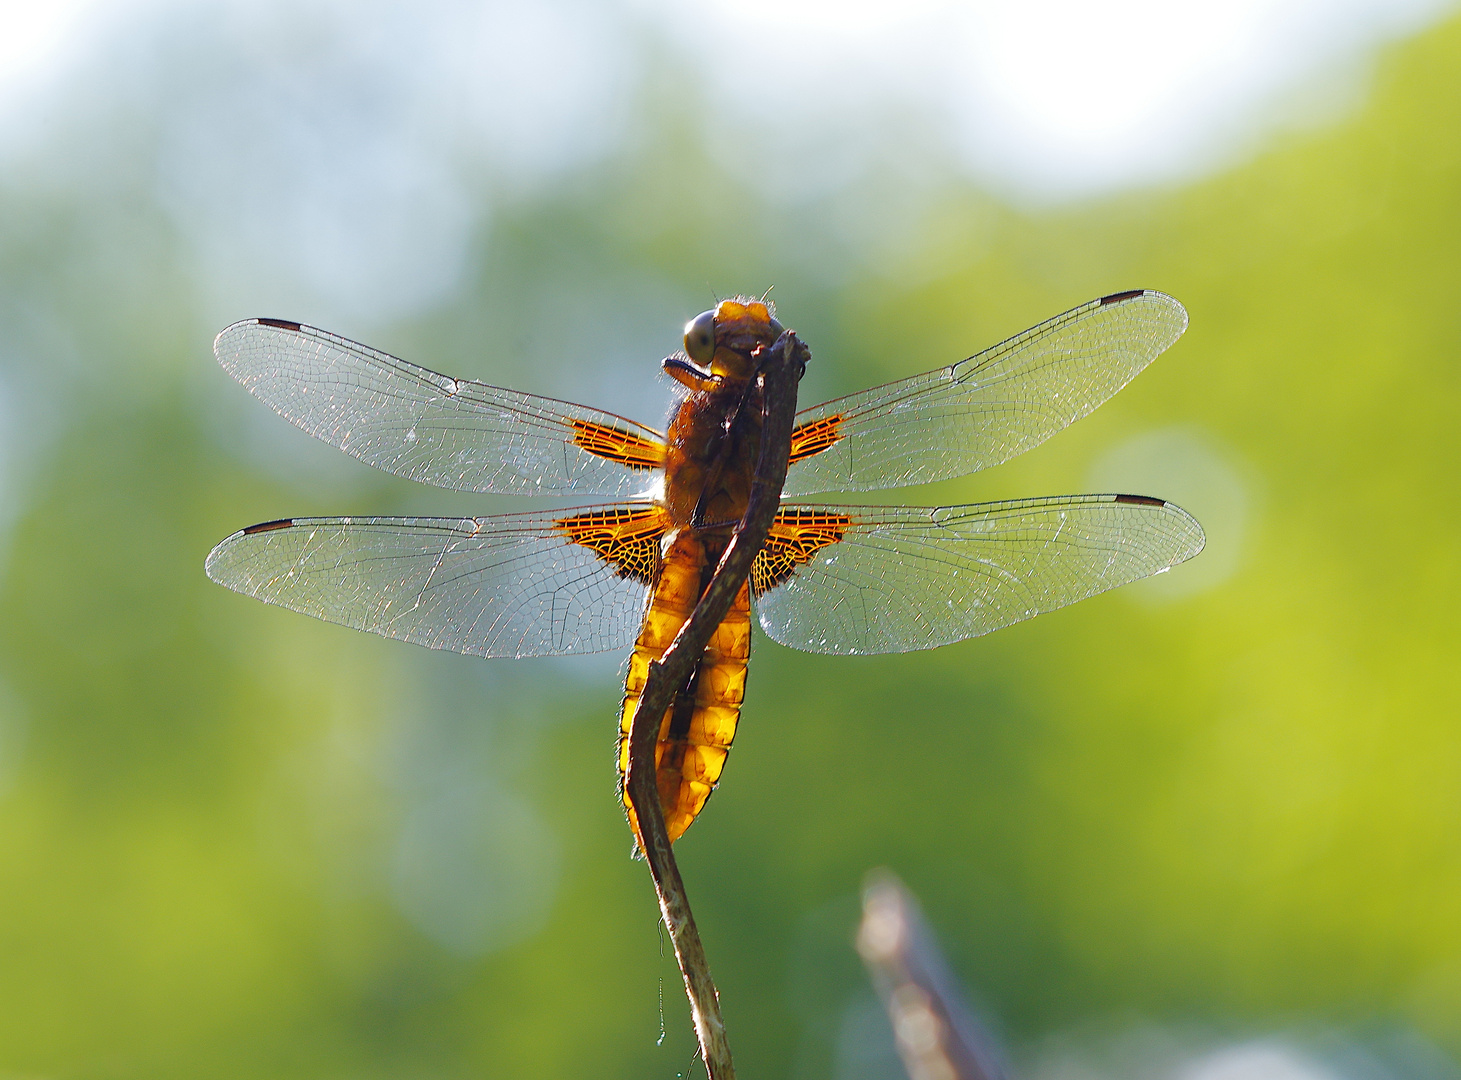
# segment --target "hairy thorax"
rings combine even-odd
[[[762,411],[759,388],[749,382],[727,382],[707,391],[690,391],[676,410],[669,426],[665,467],[666,513],[672,525],[721,532],[733,526],[745,513],[759,450]]]

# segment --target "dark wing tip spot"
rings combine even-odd
[[[259,318],[255,321],[260,325],[298,332],[301,328],[301,324],[297,322],[279,319],[269,318]]]
[[[292,519],[280,519],[250,526],[241,531],[243,535],[249,535],[291,527],[294,523]]]
[[[1139,495],[1119,494],[1115,496],[1114,501],[1119,504],[1145,505],[1163,507],[1167,505],[1166,501],[1159,498]]]
[[[1112,294],[1102,297],[1099,302],[1102,306],[1120,302],[1142,296],[1146,290],[1142,289],[1135,289]]]

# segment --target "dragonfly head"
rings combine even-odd
[[[692,361],[716,375],[734,381],[748,380],[755,374],[756,366],[751,354],[759,347],[769,345],[781,335],[782,329],[770,305],[762,301],[740,298],[721,301],[716,308],[702,313],[685,326],[685,349]]]

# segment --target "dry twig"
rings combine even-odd
[[[1005,1080],[1008,1075],[999,1045],[968,1009],[912,894],[890,873],[884,870],[871,876],[864,892],[864,912],[856,943],[888,1011],[898,1047],[910,1080]]]
[[[747,510],[694,612],[659,661],[652,663],[631,727],[627,789],[638,820],[641,847],[649,867],[684,982],[701,1051],[711,1080],[734,1080],[734,1069],[720,1012],[718,997],[666,830],[656,782],[655,749],[662,718],[677,688],[682,687],[750,572],[753,561],[765,541],[778,508],[787,470],[798,381],[810,353],[792,331],[786,331],[758,358],[764,405],[759,459]]]

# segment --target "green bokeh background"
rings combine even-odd
[[[693,104],[651,98],[639,140],[560,183],[499,202],[461,289],[426,312],[370,332],[370,342],[447,372],[627,410],[659,420],[655,364],[711,295],[774,288],[782,316],[814,349],[806,401],[948,363],[1091,297],[1130,287],[1162,288],[1188,305],[1192,328],[1176,347],[1099,412],[1011,465],[896,498],[935,503],[1125,487],[1183,502],[1208,524],[1213,545],[1192,567],[970,643],[902,657],[828,659],[757,642],[743,726],[722,787],[679,848],[745,1077],[852,1076],[844,1031],[869,995],[849,942],[864,873],[887,865],[918,894],[957,971],[1020,1061],[1056,1033],[1155,1023],[1243,1037],[1292,1030],[1397,1031],[1461,1057],[1461,21],[1384,53],[1365,105],[1327,129],[1276,136],[1249,161],[1199,182],[1039,212],[1010,209],[916,148],[845,190],[801,202],[772,198],[720,167],[699,142]],[[24,438],[0,585],[0,1075],[75,1077],[667,1077],[694,1073],[691,1035],[643,866],[632,861],[611,770],[619,660],[479,662],[379,640],[253,603],[208,583],[201,566],[211,544],[244,524],[294,513],[502,510],[518,504],[415,489],[308,442],[229,382],[211,361],[212,322],[172,223],[127,176],[58,188],[14,168],[0,186],[0,375],[55,408],[8,421]]]

